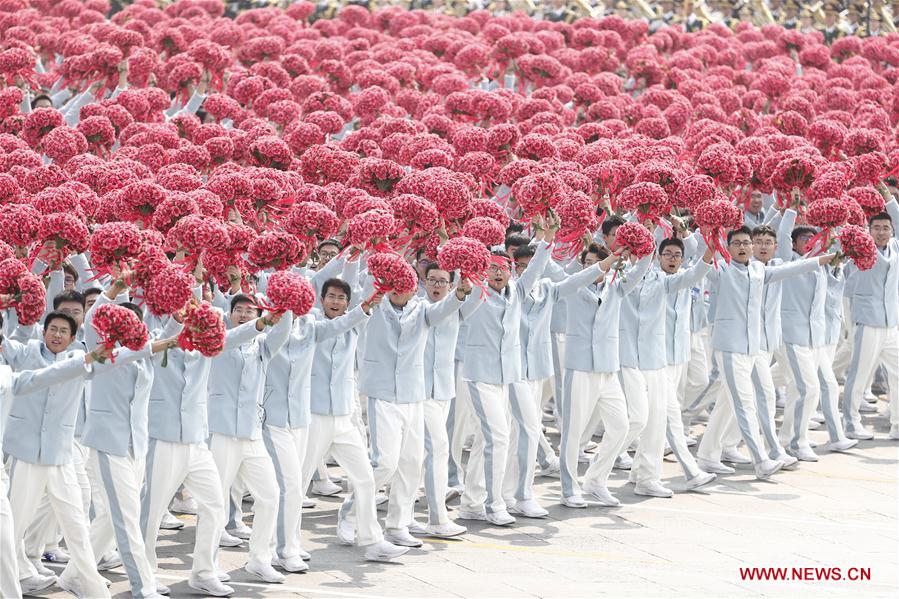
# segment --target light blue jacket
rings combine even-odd
[[[566,300],[568,304],[568,319],[565,340],[564,369],[588,372],[614,373],[620,370],[619,351],[619,319],[623,299],[637,288],[651,265],[652,255],[642,258],[629,270],[616,274],[608,273],[599,285],[592,284],[580,289]]]
[[[524,298],[520,330],[521,334],[521,356],[524,379],[530,381],[539,381],[554,375],[552,353],[551,324],[555,316],[555,308],[566,299],[597,279],[601,272],[598,267],[587,267],[574,275],[564,276],[558,283],[546,278],[541,279]],[[567,319],[567,311],[563,312]]]
[[[425,398],[446,401],[456,396],[455,375],[455,360],[457,341],[461,323],[465,322],[481,304],[485,297],[476,291],[464,301],[459,309],[437,325],[428,327],[428,333],[424,356]],[[432,302],[426,295],[422,301]]]
[[[260,439],[264,404],[266,399],[264,382],[268,367],[274,355],[283,347],[289,335],[292,323],[292,313],[287,310],[276,325],[266,332],[255,337],[250,341],[221,353],[212,359],[212,366],[209,381],[208,415],[210,432],[232,437],[247,439]],[[241,326],[255,326],[255,319]]]
[[[71,412],[70,406],[65,405],[67,400],[77,400],[78,378],[86,375],[90,367],[84,364],[83,353],[54,362],[51,366],[12,373],[10,366],[0,366],[0,437],[3,441],[4,453],[31,463],[59,465],[71,462],[71,450],[73,441],[72,428],[64,426],[64,417]],[[76,390],[67,394],[63,384]]]
[[[709,272],[711,265],[701,260],[689,269],[670,275],[657,268],[650,270],[642,279],[634,291],[623,300],[619,324],[620,354],[620,367],[644,370],[655,370],[665,368],[668,363],[666,329],[667,296],[676,294],[682,290],[688,290]]]
[[[186,444],[204,443],[209,437],[207,409],[208,385],[213,360],[204,356],[198,351],[186,351],[180,348],[168,349],[167,365],[162,367],[163,353],[153,357],[154,377],[150,395],[148,415],[149,423],[149,437],[163,441]],[[226,330],[224,352],[251,341],[259,334],[254,323]]]
[[[814,271],[818,266],[817,257],[780,265],[766,266],[760,262],[752,261],[744,265],[732,260],[729,264],[719,261],[718,268],[711,271],[708,278],[715,294],[715,309],[711,348],[715,350],[756,356],[762,349],[762,310],[765,285],[793,276]]]
[[[374,307],[367,328],[365,346],[359,368],[359,392],[367,397],[395,403],[412,403],[424,401],[426,397],[424,366],[424,357],[429,328],[437,326],[457,312],[463,303],[452,292],[439,302],[433,303],[415,296],[401,310],[397,310],[386,297],[380,304]]]
[[[886,204],[886,210],[890,214],[894,231],[894,238],[890,240],[885,248],[878,250],[877,261],[872,269],[865,271],[855,270],[852,275],[851,315],[855,324],[881,328],[890,328],[899,326],[899,237],[899,206],[895,199]]]
[[[356,307],[343,316],[335,319],[322,319],[313,314],[307,314],[294,320],[287,342],[281,350],[274,355],[266,373],[265,384],[264,425],[295,429],[308,427],[310,417],[311,375],[316,344],[328,339],[341,335],[365,321],[366,316],[361,307]]]
[[[484,291],[487,295],[486,301],[468,320],[468,333],[464,357],[463,380],[500,385],[507,385],[522,380],[520,323],[524,298],[528,295],[544,271],[550,256],[550,245],[540,241],[534,256],[521,276],[515,281],[510,280],[503,292],[499,293],[488,287]]]
[[[827,292],[827,274],[825,266],[819,266],[814,271],[800,276],[792,277],[784,281],[781,304],[783,339],[787,344],[816,348],[824,345],[826,328],[825,323],[824,308]],[[789,243],[778,243],[777,256],[785,262],[801,260],[802,256],[795,252]],[[784,214],[779,230],[792,230],[796,217],[796,212],[789,208]],[[779,233],[779,239],[784,237]]]
[[[356,350],[360,331],[365,328],[369,319],[365,318],[355,327],[339,335],[334,336],[316,343],[311,375],[311,397],[310,410],[312,414],[328,416],[348,416],[352,411],[356,396],[356,388],[354,371]],[[324,315],[319,315],[320,319],[325,319]]]

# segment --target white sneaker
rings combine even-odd
[[[170,512],[192,515],[197,515],[198,506],[194,498],[191,497],[186,500],[182,500],[176,497],[172,501],[170,507]]]
[[[459,536],[467,532],[467,528],[457,524],[454,522],[450,521],[444,524],[428,525],[426,528],[426,534],[429,536],[439,538],[451,538]]]
[[[869,414],[873,414],[877,412],[877,401],[871,402],[863,401],[858,403],[858,412],[865,412]]]
[[[618,456],[615,461],[613,467],[615,469],[626,470],[630,470],[633,465],[633,459],[630,455],[625,452]]]
[[[529,500],[517,501],[509,507],[509,512],[521,515],[528,518],[545,518],[549,515],[548,511],[538,504],[536,500],[532,499],[527,499]]]
[[[243,541],[239,538],[232,535],[226,531],[222,531],[219,543],[219,547],[238,547],[242,545]]]
[[[842,439],[835,442],[831,442],[826,446],[829,451],[836,452],[842,452],[857,446],[858,441],[854,439]]]
[[[57,546],[50,549],[45,550],[42,556],[42,560],[52,563],[65,564],[69,562],[70,558],[69,554]]]
[[[809,430],[817,430],[821,428],[822,424],[822,423],[812,420],[810,420],[807,426],[808,431]]]
[[[709,460],[697,459],[698,467],[705,472],[716,474],[731,474],[735,473],[735,469],[725,465],[719,461],[715,462]]]
[[[409,547],[400,547],[392,544],[383,539],[382,541],[366,546],[364,550],[364,559],[368,561],[387,561],[401,556],[405,554],[409,551]]]
[[[204,594],[219,597],[226,597],[231,595],[235,592],[233,588],[222,583],[218,578],[196,579],[190,578],[188,581],[188,586],[193,589],[197,590]]]
[[[460,509],[457,514],[458,519],[467,520],[487,521],[486,511],[472,511],[468,510]]]
[[[340,486],[336,484],[329,479],[325,480],[314,481],[312,484],[312,494],[320,496],[329,497],[340,494],[343,490]]]
[[[819,411],[812,415],[810,420],[813,421],[823,424],[826,422],[825,418],[822,412]]]
[[[449,486],[447,490],[446,495],[445,501],[448,502],[452,500],[461,496],[464,491],[464,487],[460,485],[461,486]]]
[[[299,549],[298,550],[298,554],[300,558],[304,561],[310,561],[311,559],[311,554],[301,548]]]
[[[167,511],[163,516],[162,521],[161,519],[160,529],[167,530],[179,530],[184,528],[185,524],[169,512]]]
[[[97,571],[107,571],[118,567],[122,565],[122,561],[119,552],[114,550],[102,556],[97,565]]]
[[[889,439],[894,440],[899,440],[899,425],[898,425],[893,424],[891,428],[889,435],[888,434]]]
[[[673,497],[673,492],[669,489],[665,487],[658,481],[648,481],[650,482],[636,484],[634,492],[638,495],[661,498],[669,498]]]
[[[355,524],[351,519],[340,517],[338,514],[338,520],[336,532],[336,535],[340,543],[344,545],[354,545],[356,534]]]
[[[229,574],[223,570],[219,569],[216,569],[216,578],[221,582],[228,582],[232,579]]]
[[[795,457],[791,456],[784,452],[772,459],[783,462],[782,470],[794,470],[798,468],[799,464],[799,460]]]
[[[582,451],[587,453],[591,453],[596,451],[598,447],[597,443],[593,441],[588,441],[582,449]]]
[[[540,470],[537,475],[541,477],[550,477],[559,478],[560,474],[560,461],[558,457],[554,457],[549,460],[548,466]]]
[[[74,577],[70,578],[61,576],[56,581],[56,585],[62,590],[80,599],[87,599],[79,580]],[[26,592],[23,583],[22,590],[24,595],[33,594],[33,592]]]
[[[508,526],[515,523],[516,519],[509,514],[507,510],[501,510],[499,511],[486,513],[486,520],[496,526]]]
[[[716,474],[702,471],[700,473],[686,481],[686,490],[695,490],[708,484],[716,480],[717,476]]]
[[[48,588],[55,584],[59,584],[60,582],[55,575],[44,576],[39,574],[20,580],[20,584],[23,595],[30,595]],[[69,589],[64,588],[62,589],[68,591]]]
[[[784,463],[778,460],[772,460],[768,459],[755,466],[756,477],[761,480],[766,480],[772,476],[775,473],[782,469]]]
[[[581,495],[574,495],[567,497],[562,497],[561,504],[566,507],[578,509],[587,507],[587,503]]]
[[[387,504],[389,501],[389,496],[384,493],[377,493],[375,497],[375,504],[377,508],[382,509],[386,509]]]
[[[419,535],[424,535],[428,534],[428,527],[417,520],[413,518],[412,522],[406,526],[410,534]]]
[[[585,484],[582,487],[583,492],[589,495],[591,499],[596,500],[601,506],[610,507],[619,507],[622,503],[611,494],[605,486]]]
[[[751,459],[738,451],[734,446],[730,448],[724,448],[722,452],[721,462],[729,462],[733,464],[750,464],[752,463]]]
[[[693,447],[697,445],[698,443],[697,438],[691,435],[687,435],[685,438],[686,446],[689,447]]]
[[[305,509],[311,509],[315,507],[317,503],[313,500],[308,498],[309,497],[304,497],[302,501],[302,508]]]
[[[800,447],[797,449],[788,448],[786,448],[786,453],[796,458],[801,461],[810,462],[818,462],[818,457],[810,447]]]
[[[171,592],[170,588],[163,584],[157,581],[156,587],[156,591],[158,595],[168,596]]]
[[[415,548],[421,547],[423,543],[409,534],[409,532],[405,530],[386,531],[383,538],[390,543],[397,546]]]
[[[288,572],[295,573],[305,572],[309,567],[302,558],[302,557],[298,555],[287,558],[281,558],[275,557],[272,561],[272,565]]]
[[[252,534],[252,528],[251,528],[242,522],[238,522],[236,528],[225,530],[230,534],[240,539],[249,540]]]
[[[283,583],[285,579],[283,575],[274,570],[270,564],[256,561],[251,559],[244,567],[245,571],[253,575],[264,582],[274,584]]]
[[[861,428],[857,431],[846,431],[845,435],[847,438],[855,440],[870,440],[874,439],[874,434],[863,428]]]

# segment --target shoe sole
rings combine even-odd
[[[573,509],[584,509],[588,506],[587,505],[586,503],[582,504],[572,504],[561,500],[560,504],[565,507]]]
[[[243,570],[255,578],[263,582],[270,584],[281,584],[285,581],[283,579],[279,580],[273,580],[267,579],[262,575],[245,569]]]
[[[322,497],[333,497],[340,494],[342,492],[342,488],[338,490],[330,493],[318,492],[313,490],[311,494]]]
[[[510,510],[509,509],[510,513],[531,519],[544,519],[549,517],[549,513],[542,514],[536,515],[538,514],[531,514],[525,513],[521,511],[515,510]]]
[[[227,597],[232,595],[236,592],[232,589],[232,591],[227,593],[217,593],[205,588],[200,587],[192,584],[188,581],[188,586],[193,589],[207,595],[218,597]]]
[[[454,533],[435,533],[427,532],[422,535],[433,538],[437,538],[446,539],[453,538],[461,536],[467,533],[467,529],[462,531]]]
[[[620,501],[616,503],[610,503],[606,500],[595,494],[588,491],[587,493],[592,501],[598,504],[602,507],[607,507],[611,508],[620,507],[621,505]]]

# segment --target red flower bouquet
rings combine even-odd
[[[876,264],[877,258],[877,249],[872,237],[868,231],[861,227],[850,225],[842,227],[838,236],[842,254],[852,259],[858,269],[862,271],[871,269]]]
[[[178,339],[179,346],[186,351],[197,351],[207,357],[216,357],[224,348],[226,330],[221,312],[207,302],[198,302],[193,298],[185,308],[183,323],[183,329]]]
[[[160,316],[173,314],[181,310],[193,296],[192,288],[196,283],[193,276],[177,265],[170,264],[153,275],[144,291],[144,300],[153,314]]]
[[[150,339],[147,327],[133,310],[116,304],[103,304],[94,310],[91,322],[99,337],[99,345],[107,349],[113,349],[117,344],[134,351],[139,351],[145,347]]]
[[[22,262],[14,258],[10,258],[0,263],[0,294],[11,296],[10,305],[0,306],[0,308],[12,308],[16,310],[20,326],[29,326],[38,323],[46,310],[46,291],[41,279],[30,273]]]
[[[502,245],[505,239],[505,229],[500,223],[493,219],[488,217],[475,217],[468,220],[463,227],[462,232],[463,236],[478,240],[488,247]]]
[[[632,222],[627,222],[616,228],[615,239],[615,246],[626,248],[635,257],[639,259],[652,254],[655,250],[655,242],[650,232],[643,225]]]
[[[670,213],[672,205],[670,198],[663,188],[655,183],[641,182],[633,184],[622,190],[617,199],[617,208],[622,211],[633,212],[641,222],[649,220],[657,224],[662,217]]]
[[[308,201],[298,203],[292,208],[283,221],[284,230],[302,239],[312,242],[318,239],[324,239],[332,237],[337,231],[340,225],[340,221],[335,213],[325,205],[315,202]]]
[[[492,259],[491,253],[481,241],[467,237],[457,237],[447,241],[439,250],[438,261],[441,269],[450,272],[459,271],[462,277],[466,278],[475,283],[480,283],[485,278]]]
[[[315,302],[315,292],[311,284],[301,275],[286,271],[278,271],[270,276],[267,283],[266,294],[270,306],[263,306],[274,313],[282,313],[289,310],[296,316],[303,316],[311,310]]]
[[[258,269],[269,269],[284,270],[305,260],[308,253],[306,246],[295,236],[285,231],[269,231],[255,238],[248,246],[248,263]]]
[[[102,269],[112,266],[116,266],[121,269],[123,264],[131,261],[137,257],[142,245],[140,234],[138,229],[134,224],[125,222],[111,222],[99,226],[93,233],[90,240],[91,263],[95,268]]]
[[[375,289],[381,293],[395,292],[400,294],[413,293],[418,287],[418,278],[414,268],[399,254],[387,252],[379,252],[368,257],[367,264],[369,273],[375,280]]]

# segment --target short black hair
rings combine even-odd
[[[582,265],[585,262],[586,256],[591,253],[596,254],[599,258],[600,261],[608,257],[610,253],[608,249],[601,245],[596,243],[592,243],[584,249],[581,254],[580,261]]]
[[[520,233],[524,230],[524,225],[517,221],[511,221],[507,228],[505,233],[507,237]]]
[[[530,244],[530,238],[524,235],[514,234],[506,237],[504,243],[505,248],[507,248],[511,245],[521,247]]]
[[[809,234],[816,234],[817,230],[813,227],[802,225],[804,226],[798,226],[793,229],[791,233],[791,240],[794,244],[798,238],[802,235]]]
[[[74,318],[67,314],[54,310],[47,314],[44,320],[44,329],[46,329],[53,320],[61,319],[67,322],[71,329],[73,338],[77,334],[78,326]]]
[[[341,248],[341,244],[338,240],[331,238],[327,238],[320,242],[317,247],[317,251],[320,251],[324,246],[329,245],[334,245],[339,251]]]
[[[429,275],[431,271],[436,270],[441,270],[449,273],[449,278],[450,282],[453,282],[455,273],[454,271],[446,271],[440,267],[439,263],[435,262],[430,262],[425,270],[425,279]]]
[[[777,235],[775,231],[771,226],[764,224],[759,225],[752,229],[752,237],[767,236],[771,237],[776,240],[777,239]]]
[[[891,217],[889,213],[884,211],[870,217],[869,222],[869,227],[875,220],[886,220],[890,222],[891,226],[894,225]]]
[[[238,304],[248,304],[255,308],[260,315],[262,310],[258,307],[256,299],[252,296],[244,293],[239,293],[232,298],[230,304],[230,312],[233,312]]]
[[[53,103],[51,97],[46,94],[39,94],[32,99],[31,104],[31,108],[33,109],[37,107],[37,103],[41,100],[45,100],[51,103],[51,108]]]
[[[53,309],[58,310],[60,305],[65,302],[72,302],[79,303],[84,309],[86,306],[86,301],[83,294],[74,290],[70,290],[68,291],[64,291],[56,295],[53,299]]]
[[[679,238],[674,237],[672,238],[667,238],[663,239],[659,245],[658,250],[660,256],[664,249],[670,246],[674,246],[680,249],[683,254],[685,250],[683,241]]]
[[[603,221],[601,227],[601,231],[603,235],[609,235],[612,230],[622,225],[626,222],[621,216],[617,215],[612,215]]]
[[[131,302],[124,302],[118,305],[122,307],[129,309],[135,313],[142,322],[143,320],[143,312],[141,308],[137,305]]]
[[[748,226],[744,225],[736,229],[729,231],[727,235],[727,243],[730,244],[734,236],[740,234],[744,234],[752,238],[752,232]]]
[[[332,278],[325,281],[321,290],[321,297],[324,298],[330,288],[336,288],[345,293],[349,302],[352,296],[350,285],[345,280],[337,278]]]
[[[536,246],[529,244],[527,245],[521,246],[514,252],[513,257],[516,261],[520,258],[530,258],[534,256],[536,252]]]
[[[504,250],[492,250],[491,253],[494,256],[503,257],[507,259],[507,260],[511,260],[511,258],[508,252]]]
[[[89,296],[103,294],[104,290],[98,287],[92,287],[87,289],[86,289],[81,292],[86,301]]]

